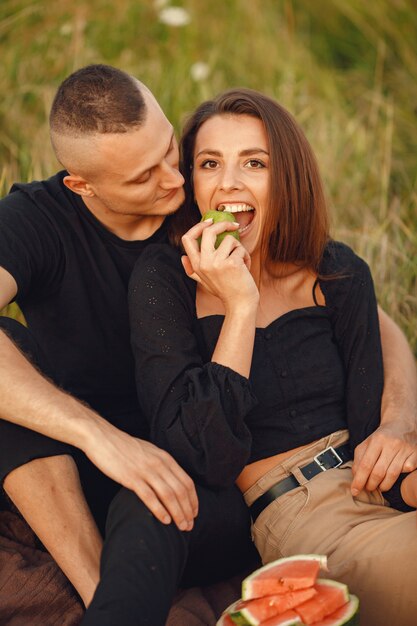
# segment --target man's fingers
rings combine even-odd
[[[190,530],[193,525],[193,521],[198,511],[198,500],[193,481],[171,456],[165,451],[158,449],[152,449],[154,453],[151,458],[152,469],[147,474],[149,487],[154,490],[161,503],[173,519],[176,525],[182,530]]]
[[[158,520],[164,524],[168,524],[171,523],[172,519],[167,509],[163,505],[153,490],[146,484],[138,481],[132,489],[138,497],[154,515]]]
[[[194,482],[186,472],[182,468],[168,453],[161,451],[162,456],[163,455],[165,464],[168,470],[164,472],[163,478],[167,480],[174,490],[180,501],[185,501],[189,504],[192,518],[196,516],[198,512],[198,499]]]
[[[159,499],[172,517],[174,522],[181,531],[189,530],[193,527],[194,519],[194,513],[192,504],[190,500],[187,488],[172,475],[164,476],[164,481],[156,482],[153,486]]]
[[[351,492],[354,496],[364,489],[368,481],[371,472],[379,456],[380,453],[368,446],[366,441],[355,448],[353,467],[352,465],[353,478],[351,486]]]
[[[377,480],[368,481],[367,488],[371,490],[379,487],[382,491],[386,491],[392,487],[399,475],[403,470],[403,460],[401,456],[397,455],[391,462],[387,468],[385,474],[377,485]]]
[[[416,449],[404,460],[403,466],[401,471],[405,472],[409,472],[414,471],[417,467],[417,449]]]
[[[139,478],[131,488],[155,516],[160,521],[165,524],[169,524],[173,520],[180,530],[191,530],[194,518],[198,510],[198,505],[194,485],[190,479],[192,490],[188,484],[180,481],[173,472],[162,471],[161,474],[154,473],[151,480],[147,483]]]
[[[397,439],[388,438],[383,434],[376,432],[356,448],[352,470],[354,476],[351,486],[352,495],[356,495],[364,488],[370,491],[380,488],[383,492],[391,488],[400,473],[414,470],[417,466],[417,450],[411,446]]]
[[[385,490],[390,488],[393,485],[401,470],[402,464],[401,460],[396,456],[387,466],[387,461],[382,453],[378,460],[375,464],[370,473],[367,481],[364,487],[369,491],[373,491],[378,488],[384,491],[384,484],[386,485]]]
[[[177,470],[179,474],[179,479],[185,487],[187,491],[188,497],[190,501],[192,512],[193,517],[197,516],[199,508],[198,498],[194,482],[190,477],[181,467],[177,465]]]

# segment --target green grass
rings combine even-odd
[[[381,0],[367,4],[361,0],[213,0],[209,3],[193,0],[167,3],[181,5],[190,13],[190,24],[177,28],[160,23],[153,0],[71,0],[46,1],[2,0],[0,7],[0,94],[0,192],[5,193],[13,181],[50,176],[58,167],[48,143],[47,115],[56,87],[63,78],[78,67],[93,62],[107,62],[133,73],[150,86],[178,131],[186,115],[203,99],[231,86],[244,85],[267,92],[293,112],[305,130],[317,154],[332,206],[333,234],[353,246],[371,265],[380,302],[404,329],[417,355],[417,48],[416,44],[417,18],[414,0]],[[194,82],[189,69],[196,62],[208,63],[211,72],[206,80]]]

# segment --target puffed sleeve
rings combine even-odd
[[[367,264],[348,247],[340,243],[333,242],[327,249],[323,264],[323,273],[327,274],[327,280],[319,281],[327,303],[332,311],[334,332],[344,363],[347,377],[346,396],[348,423],[351,444],[353,449],[380,425],[381,402],[383,389],[383,365],[376,297],[371,273]],[[383,494],[392,507],[404,511],[414,510],[403,501],[400,491],[400,485],[406,474],[402,473],[389,491]]]
[[[346,404],[348,424],[352,449],[378,427],[380,420],[381,401],[383,388],[383,365],[376,297],[372,277],[368,265],[347,246],[333,241],[327,246],[321,270],[323,277],[320,281],[320,286],[331,311],[334,334],[346,371]]]
[[[209,486],[224,487],[233,483],[249,458],[252,437],[243,419],[256,402],[247,379],[231,369],[204,359],[195,312],[195,283],[185,275],[178,252],[167,245],[153,245],[146,249],[136,264],[129,284],[129,304],[132,346],[136,365],[136,382],[139,399],[149,422],[152,441],[172,454],[187,472],[198,482]]]

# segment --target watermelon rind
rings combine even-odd
[[[230,612],[230,616],[234,623],[240,626],[257,626],[268,620],[294,608],[313,598],[317,593],[313,587],[301,589],[283,594],[272,595],[247,601],[243,601],[239,604]]]
[[[271,562],[256,570],[242,581],[242,599],[245,600],[252,599],[256,597],[262,597],[263,593],[260,596],[252,594],[252,583],[262,574],[285,565],[292,562],[311,560],[318,562],[320,569],[327,570],[327,558],[325,555],[311,554],[299,554],[279,559]],[[273,576],[279,578],[279,573]]]
[[[234,623],[233,622],[230,617],[230,616],[225,613],[223,613],[220,617],[218,621],[216,622],[216,626],[233,626]]]
[[[319,622],[317,622],[312,626],[360,626],[359,617],[359,600],[357,596],[350,594],[348,602],[342,607]],[[241,600],[237,600],[228,607],[224,611],[217,622],[215,626],[230,626],[232,621],[229,614],[231,612],[240,604]],[[302,626],[302,623],[299,617],[290,620],[282,623],[282,626]]]
[[[313,626],[360,626],[359,615],[359,598],[352,594],[349,597],[349,601],[342,607],[322,620],[314,624]]]
[[[216,622],[216,626],[224,626],[228,624],[228,620],[226,620],[226,616],[227,617],[231,619],[229,613],[234,611],[237,606],[241,603],[241,599],[240,599],[234,602],[225,609],[224,610],[218,621]]]

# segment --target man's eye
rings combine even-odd
[[[140,184],[148,182],[151,177],[152,173],[152,170],[148,170],[148,171],[143,173],[135,182],[135,184]]]
[[[217,162],[212,160],[206,160],[201,163],[201,167],[205,169],[215,169],[217,166]]]
[[[258,169],[265,168],[265,163],[258,159],[250,159],[246,164],[247,167],[251,169]]]

